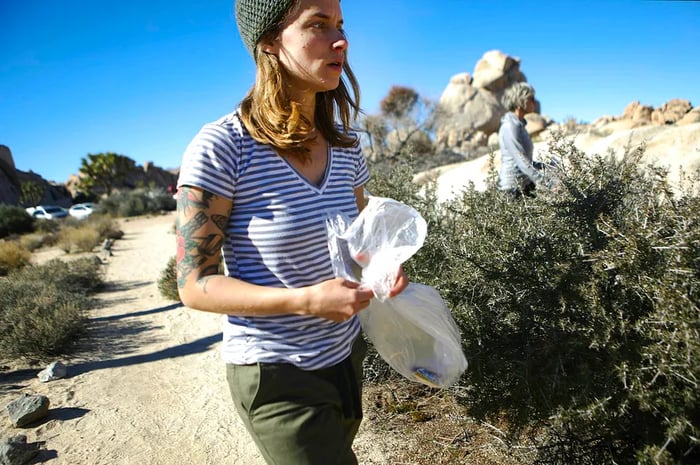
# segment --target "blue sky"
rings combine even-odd
[[[234,109],[254,79],[254,67],[237,34],[233,12],[233,0],[122,0],[115,2],[89,0],[0,0],[0,143],[10,147],[18,170],[35,172],[52,181],[65,182],[88,153],[117,152],[141,164],[150,161],[163,168],[177,168],[185,146],[202,125]],[[497,49],[521,59],[521,69],[536,89],[543,112],[559,122],[570,116],[589,122],[603,115],[620,115],[627,104],[635,100],[657,107],[674,97],[689,99],[694,106],[700,106],[700,1],[568,1],[546,2],[455,0],[343,0],[342,5],[350,43],[349,58],[362,86],[362,107],[368,114],[377,112],[379,102],[393,84],[414,87],[422,96],[438,99],[452,75],[472,70],[485,51]]]

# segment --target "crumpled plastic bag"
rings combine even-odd
[[[402,293],[392,298],[388,297],[399,266],[417,252],[423,244],[427,233],[426,221],[412,208],[393,199],[370,197],[368,204],[352,224],[343,214],[330,214],[327,219],[328,244],[335,276],[358,282],[374,291],[375,297],[368,308],[358,314],[364,332],[382,358],[395,370],[408,379],[433,387],[448,387],[456,382],[468,366],[461,347],[461,336],[449,309],[435,288],[417,283],[410,283]]]
[[[329,234],[331,254],[336,275],[352,279],[373,290],[376,298],[382,301],[386,300],[395,280],[395,275],[400,265],[417,252],[423,244],[427,233],[427,223],[415,209],[393,199],[370,196],[367,205],[351,224],[346,217],[328,219],[333,229]],[[355,266],[346,264],[349,258],[362,269],[361,276],[356,276],[357,268],[352,275],[338,274],[337,269],[346,270]],[[338,256],[338,247],[343,249]]]

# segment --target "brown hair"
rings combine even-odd
[[[330,145],[344,147],[352,147],[358,143],[357,137],[349,133],[350,123],[359,114],[359,84],[347,61],[344,61],[343,70],[352,91],[352,96],[343,77],[335,90],[317,93],[313,123],[301,115],[299,103],[291,101],[286,85],[288,81],[287,72],[280,66],[277,56],[261,51],[261,47],[255,47],[256,75],[255,83],[241,103],[241,117],[250,135],[258,142],[271,145],[279,149],[284,155],[297,156],[305,161],[309,159],[309,150],[303,144],[315,138],[314,127],[324,136]],[[285,18],[283,18],[265,33],[258,42],[271,41],[280,34]],[[287,16],[297,3],[295,0],[288,10]],[[336,123],[336,113],[340,120],[341,128]]]

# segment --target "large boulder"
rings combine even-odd
[[[499,50],[493,50],[485,53],[475,66],[472,85],[477,88],[485,89],[499,95],[508,87],[513,83],[526,81],[525,77],[520,70],[520,59],[505,54]]]
[[[471,86],[471,77],[467,72],[453,76],[438,102],[441,115],[440,124],[436,134],[437,147],[453,149],[459,151],[466,151],[477,146],[471,142],[476,132],[480,132],[487,135],[497,131],[500,124],[500,120],[505,111],[496,95],[485,89],[479,89]]]

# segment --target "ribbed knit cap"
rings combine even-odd
[[[236,0],[235,5],[235,12],[238,29],[244,44],[253,58],[256,44],[263,34],[285,14],[293,0]]]

